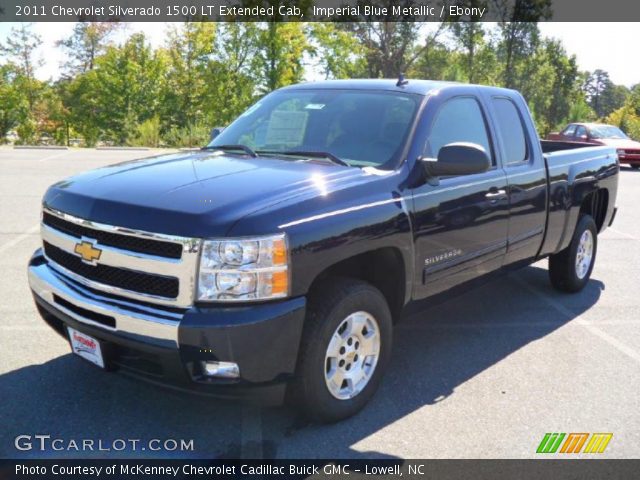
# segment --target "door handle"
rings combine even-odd
[[[498,189],[494,187],[495,188],[491,188],[485,195],[485,198],[492,200],[494,202],[501,199],[506,198],[507,198],[507,195],[506,190],[502,189]]]
[[[507,196],[506,191],[507,190],[501,189],[492,188],[486,193],[485,197],[488,198],[496,198],[505,197]]]

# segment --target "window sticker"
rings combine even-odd
[[[309,103],[311,104],[307,104],[304,108],[310,110],[322,110],[325,106],[325,104]]]
[[[303,143],[308,116],[308,112],[288,111],[275,111],[271,114],[266,135],[265,143],[269,145],[281,145],[296,146]]]

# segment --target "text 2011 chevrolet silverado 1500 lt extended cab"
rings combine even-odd
[[[598,234],[614,220],[619,166],[614,148],[539,141],[524,99],[516,92],[498,88],[425,81],[358,80],[311,83],[282,88],[261,99],[200,151],[132,161],[87,172],[52,185],[43,199],[42,245],[29,263],[29,281],[42,318],[70,341],[73,351],[105,369],[118,369],[158,383],[230,397],[263,394],[263,403],[291,399],[317,420],[330,421],[345,418],[361,409],[377,388],[391,353],[392,327],[408,305],[495,272],[549,257],[551,283],[560,290],[576,293],[586,285],[594,264]]]

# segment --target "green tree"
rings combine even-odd
[[[20,90],[16,84],[16,80],[18,73],[13,65],[8,64],[6,65],[0,65],[0,142],[2,142],[9,131],[16,127],[28,114],[28,100],[24,92]]]
[[[605,89],[601,92],[600,99],[600,112],[601,116],[605,116],[614,111],[624,106],[631,93],[629,89],[622,85],[617,85],[612,82],[605,87]]]
[[[619,127],[629,136],[633,139],[640,141],[640,116],[637,115],[631,103],[628,104],[609,114],[604,120],[605,123],[615,125]]]
[[[58,86],[58,90],[67,113],[66,117],[67,125],[67,134],[73,128],[84,140],[86,146],[94,146],[99,140],[102,128],[100,116],[102,95],[97,72],[92,70],[73,78],[61,81]]]
[[[125,144],[130,136],[136,136],[137,125],[155,116],[159,112],[162,100],[161,94],[164,89],[164,75],[166,71],[166,61],[162,51],[152,51],[143,33],[136,33],[129,38],[122,47],[109,47],[104,55],[96,59],[96,69],[85,74],[90,83],[85,90],[94,92],[96,121],[105,139],[120,144]]]
[[[542,133],[546,134],[550,129],[559,127],[567,122],[572,106],[581,96],[578,86],[579,74],[575,57],[569,57],[559,41],[555,40],[544,40],[536,53],[535,62],[540,64],[547,71],[546,82],[541,81],[537,86],[538,97],[543,97],[545,100],[537,111],[538,116],[544,119]]]
[[[459,21],[464,19],[453,19],[454,21],[448,24],[456,42],[458,49],[464,54],[464,64],[465,76],[468,82],[473,83],[478,82],[478,74],[477,70],[481,68],[482,60],[478,58],[479,51],[485,47],[485,31],[482,23],[475,21]],[[480,8],[488,8],[488,0],[466,0],[459,5],[463,7]]]
[[[502,85],[508,88],[518,88],[524,78],[523,74],[525,69],[520,66],[536,51],[539,40],[539,30],[536,22],[550,18],[551,14],[551,0],[494,0],[494,7],[500,19],[498,23],[499,38],[498,53],[502,66]]]
[[[120,28],[121,24],[113,22],[86,22],[82,21],[75,24],[73,32],[68,38],[59,41],[55,44],[64,50],[67,59],[62,66],[66,75],[70,77],[87,72],[95,67],[95,62],[96,58],[105,52],[107,47],[114,32]]]
[[[422,25],[416,22],[398,21],[396,22],[360,22],[339,24],[341,28],[353,33],[358,41],[364,47],[367,67],[366,76],[372,78],[396,78],[400,73],[409,71],[416,61],[424,51],[428,49],[429,43],[416,47]],[[390,8],[394,2],[379,2]]]
[[[367,67],[365,55],[366,49],[353,33],[340,28],[333,23],[323,22],[316,22],[310,26],[309,34],[314,44],[311,51],[313,57],[318,58],[318,63],[326,78],[341,79],[366,77]]]
[[[214,50],[214,46],[216,23],[187,22],[179,27],[173,27],[169,29],[166,47],[168,62],[166,76],[166,89],[162,108],[165,113],[166,128],[185,128],[190,132],[196,124],[203,120],[206,96],[211,85],[207,73],[209,63]]]
[[[0,55],[6,58],[10,64],[14,65],[19,75],[18,81],[26,94],[30,109],[34,105],[38,91],[41,87],[40,83],[35,77],[35,70],[42,65],[42,60],[36,57],[36,50],[41,46],[42,42],[41,37],[32,31],[32,25],[23,23],[18,27],[13,27],[4,44],[0,44]]]
[[[259,77],[255,69],[256,57],[259,48],[260,28],[256,22],[228,22],[219,25],[215,41],[214,53],[208,65],[207,73],[208,83],[207,94],[205,98],[204,117],[208,127],[225,126],[234,119],[252,103],[258,93]]]
[[[606,90],[612,88],[612,84],[608,72],[598,69],[588,75],[584,88],[586,94],[589,102],[598,117],[604,116],[605,112],[602,100],[603,94]]]
[[[305,31],[305,25],[299,22],[280,23],[276,22],[268,22],[259,30],[257,49],[255,59],[255,64],[261,80],[259,87],[262,93],[267,93],[280,87],[299,82],[303,79],[304,71],[303,56],[310,48]]]

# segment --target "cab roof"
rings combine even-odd
[[[341,89],[364,90],[378,90],[403,92],[422,95],[426,95],[434,90],[441,90],[454,88],[462,91],[479,89],[490,90],[494,92],[512,92],[514,91],[502,88],[463,83],[444,81],[420,80],[416,79],[406,78],[407,83],[401,86],[397,85],[398,79],[358,79],[314,81],[301,83],[285,87],[279,90],[316,89]]]

